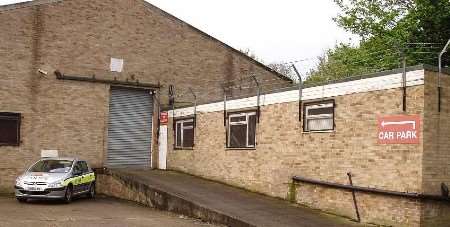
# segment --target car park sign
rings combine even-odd
[[[378,116],[378,144],[420,144],[420,115],[390,115],[388,116]]]

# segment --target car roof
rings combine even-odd
[[[60,160],[75,161],[80,161],[79,159],[71,157],[48,157],[40,159],[43,160]]]

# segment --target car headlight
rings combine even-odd
[[[18,186],[22,186],[23,183],[21,175],[20,177],[16,178],[16,182],[15,185]]]
[[[59,181],[52,183],[48,184],[48,187],[51,188],[59,188],[63,187],[63,181]]]

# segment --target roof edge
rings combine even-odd
[[[360,75],[346,78],[319,83],[307,85],[302,88],[307,88],[318,87],[328,85],[360,80],[365,79],[378,77],[402,73],[404,68],[395,68],[397,69],[388,70],[380,72]],[[417,65],[406,67],[406,72],[408,72],[420,70],[424,70],[429,71],[438,72],[438,67],[426,64]],[[275,91],[262,92],[261,95],[264,95],[296,90],[298,89],[298,86],[292,86],[284,89],[278,89]],[[198,103],[198,105],[202,105],[207,104],[218,102],[223,102],[223,99],[219,100],[215,100],[207,102]],[[450,68],[443,68],[442,72],[447,75],[450,75]],[[228,101],[245,98],[246,97],[241,97],[235,98],[228,99]],[[178,109],[183,108],[191,107],[191,105],[185,105],[187,106],[178,107]],[[247,96],[252,98],[252,95]]]
[[[42,5],[54,3],[63,1],[65,0],[32,0],[28,1],[16,3],[3,5],[0,5],[0,12],[8,11],[12,10],[16,10],[24,8]]]

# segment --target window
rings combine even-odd
[[[248,112],[244,113],[230,114],[228,118],[228,131],[227,140],[228,138],[227,144],[228,148],[254,148],[256,145],[256,124],[257,120],[256,116],[256,112]]]
[[[176,140],[175,147],[178,148],[193,148],[194,144],[194,119],[190,118],[192,119],[176,120],[175,139]]]
[[[80,161],[82,169],[82,172],[85,173],[89,173],[89,169],[87,163],[84,161]]]
[[[76,162],[74,167],[73,168],[73,174],[75,175],[79,175],[83,174],[83,165],[82,167],[81,162]]]
[[[329,101],[320,102],[312,103],[308,103],[304,105],[304,126],[303,128],[305,132],[316,131],[329,131],[334,130],[334,100]]]
[[[41,160],[32,166],[28,171],[31,172],[55,173],[68,173],[70,170],[72,166],[73,162],[68,160]]]
[[[21,115],[17,113],[0,113],[0,147],[1,145],[12,146],[19,146],[20,142],[20,123]]]

